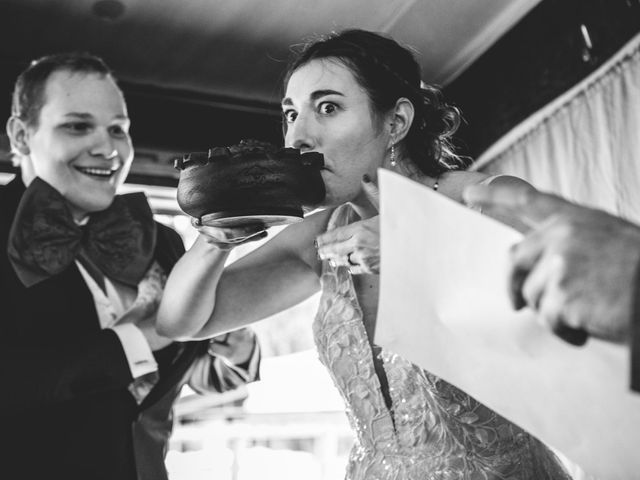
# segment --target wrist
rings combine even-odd
[[[198,245],[204,254],[219,254],[223,256],[227,256],[235,245],[227,243],[211,237],[200,232],[197,242]]]

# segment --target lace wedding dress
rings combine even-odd
[[[504,479],[521,480],[570,479],[554,454],[538,440],[450,384],[396,356],[383,351],[375,358],[366,333],[350,273],[346,267],[333,267],[324,261],[321,283],[323,291],[313,329],[320,360],[326,367],[345,401],[347,414],[356,437],[347,468],[346,478],[351,480],[422,479],[444,480],[465,479]],[[348,204],[333,211],[328,229],[344,225],[354,220],[355,214]],[[386,402],[375,367],[377,361],[385,371],[388,390]]]

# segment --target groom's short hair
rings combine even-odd
[[[27,68],[17,77],[12,98],[11,114],[20,119],[33,128],[38,126],[40,112],[45,102],[45,90],[48,78],[56,71],[67,71],[73,73],[112,75],[112,71],[100,57],[86,52],[70,52],[44,56],[31,62]]]

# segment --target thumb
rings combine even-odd
[[[376,210],[379,212],[379,190],[377,186],[366,173],[362,179],[362,186],[367,198]]]
[[[529,227],[535,228],[545,221],[552,215],[571,207],[571,203],[556,196],[538,191],[528,185],[518,184],[492,184],[490,185],[473,185],[466,188],[463,193],[463,198],[467,204],[479,207],[484,210],[518,219]]]

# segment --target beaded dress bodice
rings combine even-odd
[[[321,361],[326,367],[345,401],[347,414],[356,437],[349,461],[346,478],[350,480],[425,479],[441,480],[468,479],[514,479],[522,480],[569,479],[555,455],[540,442],[455,387],[411,364],[400,357],[383,351],[380,356],[388,382],[391,410],[387,406],[375,368],[373,354],[362,319],[362,314],[349,270],[344,267],[334,267],[323,261],[322,279],[322,293],[318,312],[313,325],[314,337]],[[329,222],[328,230],[352,222],[355,214],[348,204],[334,210]]]

